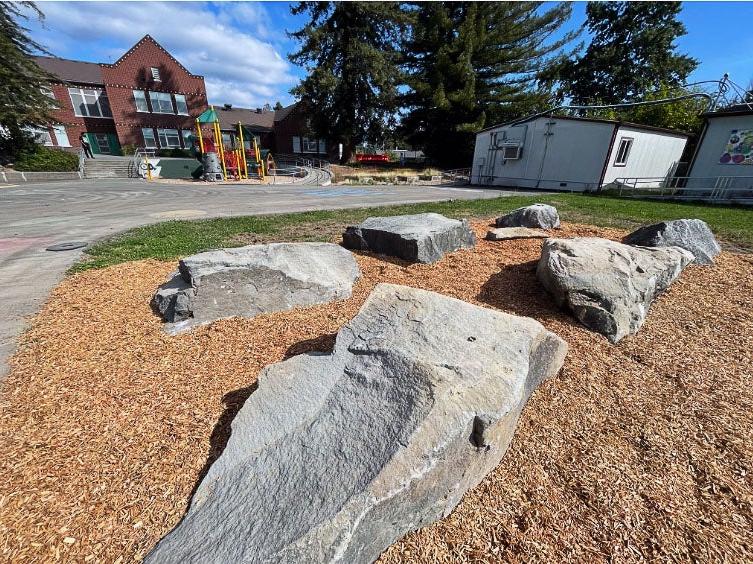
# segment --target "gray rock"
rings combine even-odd
[[[721,249],[710,228],[704,221],[697,219],[682,219],[678,220],[668,221],[642,227],[627,236],[624,240],[625,244],[653,247],[659,247],[678,246],[691,252],[695,257],[696,264],[708,265],[713,264],[714,257],[720,253]]]
[[[279,311],[301,306],[312,305],[350,297],[354,281],[361,275],[353,254],[338,245],[327,243],[274,243],[211,251],[184,258],[179,264],[179,271],[156,292],[152,304],[165,320],[176,325],[168,326],[168,332],[174,333],[213,320],[235,316],[252,317],[261,313]]]
[[[475,244],[475,237],[466,220],[454,220],[435,213],[382,217],[370,217],[357,226],[349,226],[343,234],[343,245],[348,248],[370,251],[381,254],[398,257],[411,262],[432,263],[442,258],[445,253],[465,248],[472,248]]]
[[[339,331],[333,353],[300,355],[267,367],[260,374],[258,387],[234,419],[228,444],[197,489],[184,520],[147,555],[148,563],[209,562],[319,562],[368,563],[403,535],[450,514],[465,493],[498,465],[513,435],[520,412],[534,389],[561,368],[567,349],[566,343],[533,319],[514,316],[427,291],[379,283],[355,318]]]
[[[534,204],[529,206],[519,208],[501,217],[497,218],[496,223],[496,227],[523,227],[549,229],[560,228],[560,220],[556,208],[550,205],[542,204]]]
[[[558,305],[570,309],[578,320],[591,329],[607,336],[610,341],[617,342],[625,336],[636,332],[644,322],[650,306],[654,299],[672,283],[693,259],[692,253],[678,247],[654,248],[635,247],[600,238],[575,238],[571,239],[549,239],[545,241],[537,268],[537,277],[554,298]]]
[[[505,228],[499,228],[491,229],[487,232],[486,239],[494,241],[505,240],[531,238],[548,238],[549,234],[546,232],[541,230],[522,227],[507,227]]]

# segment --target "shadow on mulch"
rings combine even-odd
[[[256,381],[249,386],[229,392],[223,396],[222,402],[225,407],[223,412],[214,427],[210,439],[210,445],[207,459],[199,473],[197,479],[188,499],[188,505],[189,507],[198,487],[203,480],[212,465],[220,456],[225,450],[231,434],[231,426],[232,422],[249,397],[259,387]]]
[[[313,352],[327,353],[331,353],[334,347],[337,333],[327,333],[314,338],[301,341],[289,347],[286,351],[284,356],[284,360],[301,354]]]
[[[540,321],[547,320],[556,320],[574,325],[578,325],[571,317],[558,308],[536,277],[537,260],[522,263],[504,266],[500,271],[490,277],[482,286],[476,299],[495,308],[517,315],[531,317]]]

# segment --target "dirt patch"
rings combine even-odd
[[[106,562],[140,559],[182,516],[197,480],[225,446],[232,418],[253,391],[258,371],[266,364],[310,350],[328,350],[338,329],[355,314],[376,282],[386,281],[434,290],[478,304],[536,318],[567,340],[571,348],[562,373],[539,388],[525,409],[512,445],[501,464],[446,519],[400,540],[381,557],[384,562],[456,562],[672,559],[706,561],[750,561],[753,524],[753,449],[749,448],[753,419],[753,259],[723,252],[714,267],[690,267],[655,304],[642,331],[614,346],[556,309],[536,280],[534,269],[542,241],[483,241],[488,222],[473,223],[479,240],[476,250],[453,253],[435,265],[408,265],[367,255],[357,256],[363,273],[350,300],[245,320],[224,320],[177,337],[167,337],[149,306],[152,293],[174,267],[174,263],[134,262],[72,276],[57,287],[22,342],[0,396],[1,483],[0,488],[0,548],[3,560],[24,562],[57,559]],[[562,236],[598,234],[619,240],[623,231],[565,225]]]

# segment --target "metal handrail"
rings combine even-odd
[[[139,177],[138,172],[143,162],[156,156],[156,150],[150,150],[143,148],[137,148],[134,153],[133,157],[129,166],[129,177]]]
[[[712,201],[753,200],[753,176],[720,176],[708,177],[674,176],[669,178],[665,177],[623,177],[615,179],[612,184],[618,190],[618,196],[637,197],[652,197],[682,199],[702,199]],[[602,189],[610,189],[611,185],[605,185]]]

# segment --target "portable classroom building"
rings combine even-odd
[[[753,198],[753,105],[742,104],[714,112],[704,113],[705,123],[695,154],[691,163],[685,188],[687,193],[695,191],[700,195],[708,193],[719,199],[734,198]]]
[[[611,120],[560,116],[534,116],[527,120],[490,127],[477,133],[471,177],[472,184],[575,191],[593,191],[626,178],[639,177],[657,177],[657,182],[674,173],[683,153],[689,135],[682,132]]]

